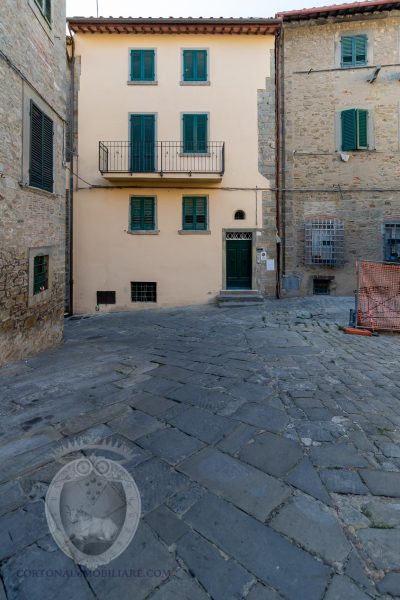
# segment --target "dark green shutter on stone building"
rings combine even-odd
[[[368,148],[368,111],[360,109],[350,109],[341,112],[342,150],[345,151],[349,151]]]
[[[365,34],[350,36],[341,36],[341,63],[343,67],[361,66],[367,64],[367,37]]]
[[[187,196],[183,198],[183,222],[182,226],[183,230],[207,230],[207,198],[203,196],[195,196],[189,197]]]
[[[49,118],[31,101],[30,114],[30,166],[29,177],[30,185],[53,193],[53,121]]]

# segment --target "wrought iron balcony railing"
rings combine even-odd
[[[99,146],[99,169],[102,174],[141,174],[157,173],[161,175],[170,173],[205,174],[223,174],[225,169],[225,151],[224,142],[201,141],[196,143],[175,141],[157,141],[153,143],[147,143],[123,141],[100,141]]]

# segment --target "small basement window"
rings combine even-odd
[[[330,295],[330,289],[331,279],[327,278],[314,278],[313,281],[313,294],[316,295]]]
[[[114,291],[97,291],[97,303],[98,305],[103,304],[116,304],[116,292]]]
[[[245,212],[242,210],[237,210],[234,215],[234,219],[237,220],[245,220],[246,216]]]
[[[131,282],[131,298],[132,302],[157,302],[157,282]]]
[[[385,246],[384,247],[384,260],[392,262],[400,262],[400,223],[399,222],[395,223],[391,223],[385,224],[384,237]]]

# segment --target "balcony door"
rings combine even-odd
[[[131,144],[130,159],[130,171],[134,173],[143,172],[155,172],[156,145],[155,138],[155,114],[132,114],[130,117],[130,140]]]

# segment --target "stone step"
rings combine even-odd
[[[226,290],[221,290],[220,292],[220,296],[226,297],[247,296],[245,297],[256,296],[260,296],[260,292],[258,290],[236,289],[230,289]]]
[[[219,301],[217,305],[221,308],[226,308],[247,307],[245,306],[250,307],[250,306],[254,307],[257,303],[258,302],[241,301],[237,301],[223,302]]]
[[[251,306],[259,302],[263,302],[264,299],[258,290],[222,290],[218,298],[218,302],[219,306],[227,306],[231,307],[244,306]]]

